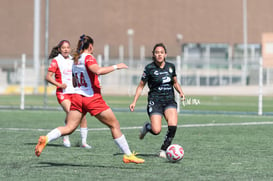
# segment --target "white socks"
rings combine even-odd
[[[48,140],[48,142],[50,142],[60,137],[61,137],[61,131],[60,133],[59,129],[56,128],[54,129],[47,134]],[[82,140],[82,144],[85,145],[86,143],[88,131],[88,128],[80,128],[80,131]],[[66,138],[68,140],[69,140],[69,136],[67,135],[63,137]]]
[[[60,133],[59,129],[56,128],[54,129],[47,134],[48,140],[48,142],[50,142],[60,137],[61,137],[61,131]]]
[[[121,137],[114,139],[114,141],[118,146],[123,153],[127,155],[131,155],[132,153],[130,149],[126,139],[124,135],[121,136]],[[60,137],[61,137],[61,133],[59,129],[57,128],[55,128],[47,134],[48,142],[50,142]],[[80,130],[82,138],[82,143],[85,144],[86,142],[86,141],[88,130],[87,128],[81,128]]]
[[[114,139],[115,142],[123,153],[127,155],[131,155],[132,154],[130,150],[129,146],[126,139],[124,135],[121,136],[121,137]]]
[[[88,128],[80,128],[80,132],[82,140],[82,145],[85,145],[86,143],[88,131]]]

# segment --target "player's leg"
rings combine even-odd
[[[76,130],[79,125],[81,120],[85,115],[82,113],[76,110],[73,110],[69,111],[69,112],[67,116],[67,124],[63,127],[58,127],[58,128],[60,131],[62,136],[64,135],[68,135],[72,133]]]
[[[161,147],[160,155],[158,156],[162,157],[166,157],[165,152],[167,149],[171,144],[176,132],[177,128],[177,120],[178,122],[177,113],[177,109],[175,108],[169,108],[165,110],[164,115],[166,120],[168,124],[168,129],[165,138]]]
[[[151,128],[150,132],[155,135],[156,135],[160,134],[162,126],[161,122],[162,120],[162,115],[160,114],[152,114],[150,117],[151,124]]]
[[[113,138],[115,139],[121,137],[122,135],[120,128],[120,125],[113,112],[110,108],[94,116],[96,117],[96,118],[104,124],[108,126],[110,128],[112,135]]]
[[[148,132],[154,135],[156,135],[160,134],[161,130],[161,124],[162,116],[158,114],[154,114],[150,116],[150,122],[148,122],[144,123],[144,124],[141,130],[140,129],[139,139],[143,139]]]
[[[132,153],[130,149],[127,141],[125,137],[122,133],[120,129],[120,125],[113,112],[110,108],[96,115],[95,116],[95,117],[110,128],[114,141],[125,155],[123,157],[123,162],[126,163],[143,163],[144,161],[144,160],[137,157],[136,157],[134,153]]]
[[[87,144],[87,138],[88,132],[87,121],[86,116],[84,116],[81,121],[80,126],[80,131],[81,137],[82,141],[81,139],[82,144],[81,142],[81,147],[88,149],[89,149],[93,148],[91,146]]]
[[[147,106],[147,112],[150,118],[150,122],[145,123],[141,130],[140,131],[139,138],[142,139],[143,139],[148,132],[149,132],[154,135],[158,135],[161,131],[161,123],[163,112],[163,110],[162,105],[155,101],[149,101],[148,105]]]
[[[87,124],[87,120],[85,115],[81,121],[80,126],[81,143],[81,147],[89,149],[92,147],[86,143],[88,131]],[[74,94],[65,94],[61,97],[64,97],[64,99],[61,103],[61,104],[63,108],[67,115],[70,110],[71,102],[73,95]],[[63,135],[63,140],[64,146],[69,147],[71,146],[68,135],[64,136]]]
[[[70,109],[70,105],[71,105],[70,99],[64,99],[60,104],[65,112],[66,114],[66,118],[67,116],[67,115]],[[71,142],[70,144],[69,136],[67,135],[65,136],[63,136],[63,145],[66,147],[71,147]],[[65,120],[65,126],[67,123],[67,117]],[[67,97],[69,95],[63,95],[63,97]]]
[[[40,136],[38,143],[35,148],[35,155],[39,157],[41,153],[47,144],[48,143],[62,136],[70,134],[77,128],[80,122],[80,121],[84,115],[78,111],[70,111],[68,114],[67,119],[67,123],[65,126],[56,128],[51,131],[45,136]]]

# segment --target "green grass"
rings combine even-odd
[[[181,111],[198,111],[205,112],[203,111],[224,112],[235,112],[242,113],[240,112],[249,113],[258,113],[258,96],[194,96],[188,95],[185,102],[181,104]],[[54,95],[47,96],[47,101],[44,101],[44,95],[26,95],[25,100],[25,107],[29,109],[37,107],[44,107],[45,105],[49,108],[60,108]],[[115,109],[128,109],[129,105],[132,101],[134,97],[126,96],[104,96],[104,98],[109,105]],[[15,107],[20,107],[20,96],[16,95],[0,95],[0,106]],[[272,107],[273,97],[267,96],[263,96],[263,111],[265,114],[273,112]],[[145,96],[141,96],[138,101],[136,107],[136,111],[146,111],[147,97]],[[197,102],[199,104],[194,104]]]
[[[122,181],[133,180],[171,180],[240,180],[273,180],[273,154],[272,133],[273,127],[273,116],[258,116],[249,114],[210,114],[210,111],[237,111],[242,112],[255,111],[255,99],[250,97],[210,97],[202,96],[194,98],[200,99],[200,105],[187,105],[182,109],[193,110],[204,110],[209,112],[204,114],[187,113],[183,112],[179,115],[179,127],[175,138],[173,142],[182,145],[185,151],[184,159],[180,162],[173,164],[161,158],[156,157],[166,131],[165,123],[159,136],[147,135],[144,140],[138,140],[138,132],[143,123],[149,119],[144,111],[130,112],[127,108],[133,97],[106,96],[106,101],[114,108],[120,108],[124,110],[115,112],[116,116],[120,122],[122,131],[125,135],[132,150],[139,152],[141,157],[147,161],[143,164],[123,164],[122,156],[112,139],[109,130],[99,130],[95,128],[107,128],[93,117],[87,116],[89,129],[88,142],[94,147],[90,150],[86,150],[79,147],[80,134],[78,130],[70,136],[72,148],[63,148],[61,138],[49,144],[38,159],[34,154],[34,148],[40,135],[44,135],[50,130],[62,124],[66,114],[61,110],[0,110],[0,180],[14,181],[48,180],[118,180]],[[26,101],[38,106],[42,106],[42,96],[27,97]],[[139,110],[145,109],[146,98],[142,97],[139,101],[137,106]],[[250,122],[261,123],[268,122],[272,124],[242,125],[228,125],[232,123],[248,123]],[[52,96],[48,101],[51,107],[57,107],[56,98]],[[265,102],[266,108],[270,112],[270,96]],[[7,103],[13,99],[1,96],[1,105],[5,100]]]

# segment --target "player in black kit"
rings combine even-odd
[[[161,131],[161,125],[162,117],[163,115],[168,125],[168,130],[167,132],[159,154],[160,157],[166,158],[166,150],[171,143],[174,137],[176,132],[178,119],[177,112],[177,104],[175,100],[174,89],[178,92],[182,100],[185,100],[185,97],[180,85],[177,80],[175,68],[174,64],[166,62],[167,51],[165,45],[161,43],[154,45],[153,52],[153,62],[147,65],[144,70],[141,80],[136,90],[133,102],[130,106],[130,110],[134,111],[135,106],[138,99],[144,87],[147,82],[149,88],[148,99],[147,112],[150,118],[150,122],[145,123],[143,127],[140,132],[139,138],[143,139],[147,132],[149,132],[154,135],[158,135]]]

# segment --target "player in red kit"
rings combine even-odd
[[[58,102],[62,107],[66,114],[67,115],[70,109],[71,101],[71,97],[74,92],[74,88],[72,84],[72,67],[73,61],[71,56],[70,55],[71,50],[70,46],[70,42],[67,40],[63,40],[58,43],[58,45],[52,48],[51,53],[48,59],[52,59],[51,63],[48,69],[48,72],[46,76],[46,80],[57,87],[56,91],[56,95]],[[89,149],[91,148],[91,146],[87,144],[86,139],[87,141],[87,136],[88,132],[87,123],[86,117],[83,117],[80,124],[80,132],[82,140],[81,141],[81,147]],[[67,136],[63,136],[63,143],[65,147],[70,147],[71,145],[68,134]],[[66,124],[66,119],[65,122]]]
[[[41,136],[36,146],[35,151],[36,156],[40,156],[41,153],[47,143],[63,135],[71,134],[75,130],[79,124],[81,119],[88,113],[92,116],[96,117],[100,121],[104,124],[109,127],[114,141],[118,146],[124,154],[123,157],[123,163],[144,163],[143,159],[137,157],[135,153],[132,153],[125,137],[122,133],[120,129],[120,125],[113,112],[103,99],[101,94],[101,90],[99,82],[98,76],[101,75],[107,74],[116,70],[129,68],[123,63],[106,67],[100,67],[97,62],[94,56],[92,55],[93,51],[93,45],[94,43],[92,38],[88,36],[82,35],[78,43],[77,47],[77,51],[74,55],[74,63],[72,69],[73,80],[73,84],[75,88],[75,94],[73,94],[72,99],[70,111],[67,118],[67,125],[65,126],[56,128],[49,133],[45,136]]]

